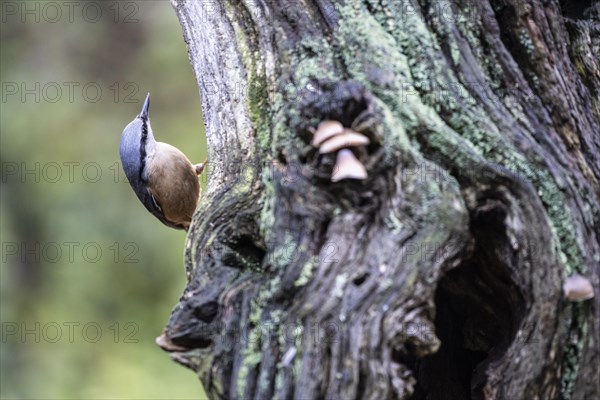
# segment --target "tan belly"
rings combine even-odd
[[[191,220],[199,199],[200,187],[197,175],[192,164],[180,150],[166,143],[157,142],[154,156],[147,162],[146,169],[149,177],[151,177],[149,184],[150,191],[161,207],[166,219],[171,222],[189,227]]]

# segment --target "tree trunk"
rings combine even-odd
[[[187,286],[171,316],[165,334],[174,360],[196,371],[211,399],[591,399],[600,397],[600,298],[574,303],[563,298],[562,285],[566,277],[576,272],[589,278],[598,293],[600,269],[600,8],[590,2],[527,1],[347,0],[172,0],[184,33],[202,97],[210,164],[209,182],[190,229],[185,250]],[[311,129],[329,118],[361,130],[371,141],[358,157],[368,170],[368,179],[330,182],[335,155],[321,155],[310,145]]]

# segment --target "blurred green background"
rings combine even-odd
[[[152,93],[150,115],[156,138],[181,148],[194,163],[205,159],[206,150],[198,90],[176,15],[168,0],[152,1],[2,1],[1,10],[0,80],[2,84],[0,161],[2,166],[0,231],[2,246],[2,260],[0,280],[2,325],[0,398],[6,399],[202,399],[206,397],[194,373],[174,363],[155,343],[184,287],[183,250],[186,233],[165,227],[145,210],[125,180],[119,161],[119,142],[122,129],[138,114],[147,91]]]

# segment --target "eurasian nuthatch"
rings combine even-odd
[[[120,142],[120,156],[124,171],[134,192],[146,208],[165,225],[177,229],[188,229],[200,195],[200,186],[197,176],[201,174],[207,162],[194,166],[181,151],[166,143],[156,142],[151,128],[148,114],[150,99],[149,92],[140,113],[124,130]]]

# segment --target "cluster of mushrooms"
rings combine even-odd
[[[337,152],[335,165],[331,179],[332,182],[338,182],[345,179],[354,179],[363,180],[367,178],[367,172],[365,167],[356,157],[350,147],[356,147],[365,146],[370,143],[369,139],[364,135],[344,127],[340,122],[332,120],[325,120],[320,123],[314,133],[313,139],[311,145],[319,149],[319,154],[325,154]]]

